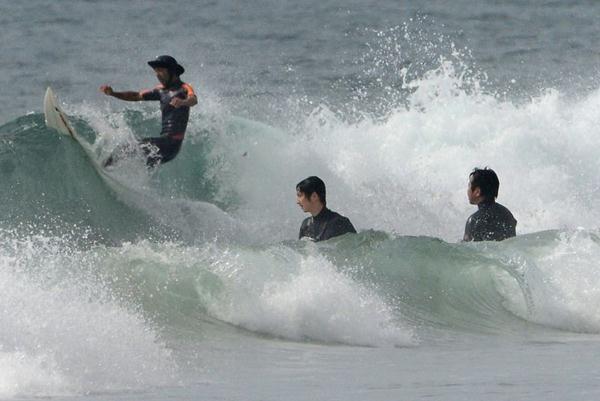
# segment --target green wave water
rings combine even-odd
[[[207,132],[216,137],[226,134],[236,139],[242,134],[251,139],[232,142],[241,149],[249,149],[253,140],[279,141],[269,128],[240,118],[208,125],[192,134],[177,161],[151,172],[134,164],[114,173],[126,186],[116,190],[103,181],[77,143],[46,128],[41,114],[26,115],[1,127],[0,173],[9,190],[1,192],[0,205],[4,211],[0,223],[6,238],[47,238],[56,242],[59,255],[61,246],[81,254],[87,264],[87,252],[93,252],[93,264],[85,267],[100,275],[111,291],[132,299],[132,304],[164,322],[180,318],[183,325],[205,318],[214,318],[248,330],[285,338],[354,343],[410,343],[432,336],[429,330],[451,330],[479,332],[516,332],[533,323],[569,330],[597,331],[597,322],[578,315],[562,324],[554,324],[541,312],[546,306],[544,276],[556,273],[543,267],[546,258],[553,258],[559,243],[595,244],[595,234],[541,233],[495,244],[454,244],[430,237],[398,236],[370,230],[321,245],[276,240],[278,235],[266,241],[244,235],[244,214],[239,212],[242,199],[236,187],[220,188],[227,183],[227,170],[220,177],[213,174],[233,165],[231,160],[244,160],[244,154],[214,153],[217,146],[232,149],[213,139],[206,139]],[[134,134],[140,136],[153,132],[158,120],[139,111],[128,111],[121,116],[128,127],[136,127]],[[110,140],[95,131],[91,123],[75,118],[76,129],[94,145],[110,146]],[[375,333],[361,333],[353,308],[361,309],[366,305],[373,309],[366,314],[374,316]],[[341,287],[329,294],[334,299],[310,299],[312,286],[331,286],[336,283]],[[313,314],[318,303],[339,303],[350,309]],[[276,295],[285,303],[296,296],[285,312],[274,306]],[[340,314],[344,329],[340,333],[328,319]],[[222,234],[233,227],[238,229],[232,237]],[[209,226],[215,236],[205,236]],[[298,317],[290,313],[290,309],[297,309]],[[132,174],[127,168],[140,168]],[[539,246],[549,248],[540,253]]]
[[[186,153],[204,154],[201,145],[189,144],[184,151],[177,169],[156,172],[146,170],[136,159],[115,173],[126,191],[115,190],[104,182],[80,146],[73,140],[45,127],[43,115],[33,114],[24,116],[1,127],[0,172],[7,189],[0,196],[0,205],[5,212],[0,219],[2,227],[33,233],[46,233],[59,236],[76,232],[83,238],[113,243],[142,238],[181,238],[183,231],[174,229],[170,221],[178,216],[181,221],[193,206],[183,204],[186,200],[194,199],[198,205],[208,204],[202,200],[228,206],[216,199],[213,183],[205,177],[202,157],[186,158]],[[139,123],[138,135],[155,128],[156,120],[143,121],[140,113],[131,112],[125,114],[127,122],[133,124]],[[74,125],[78,132],[94,144],[96,135],[91,127],[82,119],[74,119]],[[98,149],[98,160],[105,156],[106,151]],[[180,203],[168,202],[176,195]],[[220,213],[217,208],[210,205],[211,212]],[[130,177],[126,169],[136,170]]]
[[[94,238],[131,238],[142,232],[152,235],[154,229],[148,223],[142,213],[119,202],[99,177],[80,146],[69,138],[63,137],[52,130],[45,127],[43,115],[36,114],[22,117],[1,127],[0,173],[7,189],[0,196],[0,204],[4,212],[1,217],[3,228],[20,228],[36,233],[45,232],[59,236],[72,231],[86,232]]]

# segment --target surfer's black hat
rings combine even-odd
[[[170,71],[174,72],[178,75],[182,75],[185,71],[184,67],[183,67],[177,63],[176,59],[170,56],[166,55],[162,55],[153,60],[147,62],[153,68],[161,67],[166,68]]]

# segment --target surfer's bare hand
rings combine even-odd
[[[106,85],[102,85],[100,88],[100,91],[107,95],[111,96],[115,93],[114,92],[111,86]]]
[[[170,105],[176,108],[178,108],[186,105],[183,99],[175,97],[171,100]]]

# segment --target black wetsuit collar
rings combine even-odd
[[[331,212],[330,211],[327,207],[323,207],[323,208],[316,216],[312,216],[315,221],[320,221],[325,219],[328,218]]]
[[[479,210],[480,209],[488,207],[496,203],[495,200],[496,199],[487,200],[487,199],[477,204]]]
[[[178,79],[170,80],[168,84],[169,85],[163,85],[163,88],[166,90],[178,88],[182,86],[183,82],[180,78],[176,78]]]

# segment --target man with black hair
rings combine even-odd
[[[488,241],[490,240],[499,241],[516,236],[516,220],[508,209],[495,201],[498,195],[499,183],[498,177],[494,171],[486,167],[483,169],[475,168],[469,176],[469,181],[467,193],[470,204],[478,205],[478,211],[471,215],[467,221],[463,241]]]
[[[297,197],[297,203],[303,211],[311,214],[311,217],[306,218],[302,223],[299,234],[299,239],[306,238],[316,241],[320,241],[325,240],[348,233],[357,233],[349,219],[331,210],[326,207],[326,188],[324,183],[319,177],[311,176],[298,183],[296,187]]]
[[[140,141],[141,148],[147,157],[146,164],[152,168],[160,163],[165,163],[175,158],[181,148],[188,122],[190,107],[197,105],[197,98],[192,87],[179,79],[185,70],[172,56],[164,55],[148,62],[153,69],[160,84],[153,89],[138,92],[132,91],[117,92],[109,85],[101,86],[100,91],[107,95],[126,101],[160,101],[162,120],[162,129],[159,137],[145,138]],[[104,163],[105,167],[111,165],[115,162],[115,156],[111,155]]]

